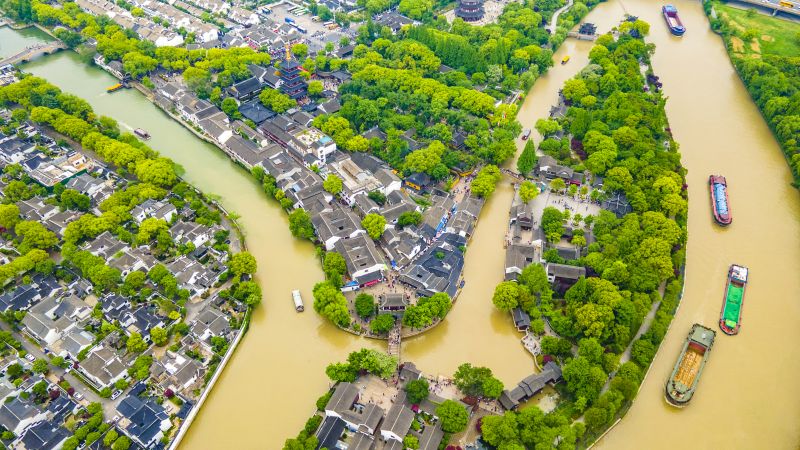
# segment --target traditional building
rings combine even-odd
[[[282,82],[280,86],[280,91],[295,100],[305,96],[307,88],[306,83],[300,72],[301,66],[291,55],[287,46],[286,58],[280,64],[280,78]]]
[[[458,4],[455,9],[455,15],[465,21],[470,22],[478,21],[483,18],[484,15],[483,0],[459,0]]]

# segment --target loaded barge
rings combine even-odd
[[[682,36],[686,30],[681,21],[678,15],[677,9],[674,5],[669,4],[662,6],[662,13],[666,22],[666,23],[672,34],[678,36]]]
[[[744,295],[749,271],[746,267],[734,264],[729,269],[723,304],[720,315],[719,326],[722,331],[729,335],[734,335],[738,333],[741,326]]]
[[[727,189],[727,185],[725,177],[717,175],[711,175],[709,178],[709,184],[713,215],[715,220],[719,225],[726,226],[732,222],[732,216],[730,210]]]
[[[714,331],[699,324],[694,324],[688,335],[681,354],[666,384],[665,391],[665,398],[672,405],[678,407],[684,407],[692,398],[707,360],[716,335]]]

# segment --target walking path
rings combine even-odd
[[[388,339],[387,341],[388,345],[388,349],[387,351],[390,356],[396,357],[398,362],[402,361],[401,360],[401,339],[402,335],[401,331],[402,327],[402,321],[397,321],[393,329],[389,333]]]
[[[552,17],[550,23],[546,28],[549,33],[554,33],[557,26],[557,21],[559,16],[573,5],[573,0],[568,0],[567,4],[555,12]]]

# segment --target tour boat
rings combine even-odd
[[[725,226],[729,225],[732,221],[727,190],[727,185],[725,177],[718,175],[711,175],[709,178],[709,184],[712,203],[712,210],[715,221],[720,225]]]
[[[563,65],[565,64],[570,60],[570,56],[568,55],[565,55],[561,61],[562,66]]]
[[[148,132],[140,128],[136,128],[134,131],[134,135],[135,133],[139,138],[147,140],[151,137]]]
[[[748,268],[738,265],[732,264],[729,269],[723,304],[720,315],[719,325],[721,330],[728,335],[733,335],[738,334],[741,325],[742,317],[743,302],[748,275]]]
[[[674,35],[678,36],[682,36],[686,30],[679,17],[677,9],[674,5],[668,4],[662,7],[662,12],[665,20],[670,30]]]
[[[716,335],[714,331],[699,324],[694,324],[686,339],[680,356],[666,384],[665,391],[665,398],[672,405],[678,407],[684,407],[692,398],[699,382],[700,377],[707,360]]]
[[[299,290],[293,290],[292,292],[292,296],[296,311],[299,312],[303,312],[304,310],[304,306],[302,298]]]
[[[531,130],[529,129],[525,129],[522,134],[521,137],[523,140],[527,140],[529,137],[531,133]]]
[[[112,93],[123,88],[123,85],[119,83],[117,84],[116,84],[107,88],[107,93]]]

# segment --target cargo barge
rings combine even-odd
[[[729,335],[734,335],[738,333],[741,326],[744,295],[749,271],[746,267],[734,264],[729,269],[723,304],[720,315],[719,326],[722,331]]]
[[[662,6],[662,13],[666,22],[668,27],[673,34],[677,36],[682,36],[686,30],[681,21],[678,15],[677,9],[674,5],[669,4]]]
[[[709,186],[712,203],[712,210],[715,221],[720,225],[726,226],[732,223],[732,216],[730,210],[727,189],[727,185],[725,177],[717,175],[711,175],[709,178]]]
[[[684,407],[692,398],[696,389],[704,367],[707,362],[711,348],[713,345],[716,333],[712,330],[699,324],[694,324],[686,339],[680,356],[666,384],[665,395],[667,402],[676,407]]]

